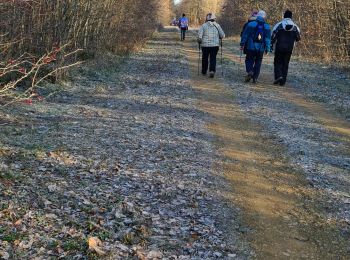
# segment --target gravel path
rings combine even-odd
[[[105,57],[96,63],[79,69],[77,75],[46,101],[29,106],[17,106],[1,111],[0,152],[0,197],[0,255],[6,259],[41,259],[58,258],[81,259],[103,257],[109,259],[170,259],[247,258],[251,253],[238,237],[237,231],[240,227],[238,209],[228,205],[215,190],[225,189],[224,181],[214,175],[212,166],[215,155],[211,145],[212,136],[206,131],[205,122],[209,120],[208,115],[197,109],[195,94],[189,84],[188,65],[173,32],[164,31],[148,42],[144,50],[123,60],[118,60],[114,57]]]
[[[295,169],[301,169],[308,180],[309,186],[315,189],[320,197],[318,202],[325,214],[324,218],[330,223],[335,223],[344,233],[345,237],[349,237],[350,227],[350,139],[350,125],[348,121],[350,108],[349,93],[349,73],[335,68],[292,60],[289,77],[286,87],[278,87],[271,84],[273,80],[273,61],[271,57],[264,60],[259,84],[255,85],[243,83],[244,69],[244,58],[240,64],[238,56],[231,53],[240,53],[236,43],[230,42],[227,52],[230,54],[225,63],[226,72],[225,79],[226,84],[230,87],[234,94],[242,112],[255,122],[263,126],[266,135],[287,147],[287,155]]]

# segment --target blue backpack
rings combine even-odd
[[[261,22],[258,22],[255,30],[254,40],[253,38],[254,43],[264,43],[265,37],[265,23]]]
[[[185,17],[184,17],[180,19],[180,27],[183,28],[187,28],[188,26],[188,19]]]

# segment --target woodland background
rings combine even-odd
[[[110,52],[124,54],[137,48],[163,23],[169,20],[172,5],[170,0],[159,1],[155,0],[65,0],[50,1],[44,0],[1,0],[0,5],[0,100],[19,100],[35,94],[34,87],[45,79],[57,78],[64,69],[75,64],[80,60],[93,57],[98,53]],[[19,93],[12,91],[19,86],[24,86],[27,91]]]

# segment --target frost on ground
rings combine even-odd
[[[349,233],[350,217],[350,158],[349,147],[350,143],[348,131],[344,130],[340,133],[329,127],[325,126],[320,115],[307,109],[295,99],[289,97],[300,98],[310,104],[310,100],[316,101],[327,111],[336,115],[334,120],[343,120],[345,125],[349,115],[350,108],[349,93],[349,76],[344,72],[338,71],[338,75],[334,74],[335,70],[331,68],[326,68],[319,65],[292,61],[288,80],[286,87],[272,86],[273,76],[273,66],[271,61],[264,60],[259,85],[243,84],[244,70],[244,61],[240,65],[237,61],[226,61],[226,82],[231,88],[242,111],[253,120],[264,126],[266,135],[285,145],[289,151],[287,155],[295,167],[302,169],[310,185],[320,192],[320,205],[327,214],[326,218],[330,222],[339,224],[344,228],[344,232]],[[231,51],[238,53],[236,47],[231,47]],[[295,93],[295,95],[288,95],[288,93]]]
[[[302,93],[310,99],[317,102],[325,103],[325,106],[329,109],[335,111],[349,121],[350,119],[350,73],[339,67],[335,67],[304,62],[296,61],[291,62],[291,75],[293,75],[290,79],[289,84]]]
[[[161,259],[246,258],[249,252],[244,250],[234,231],[228,234],[232,227],[238,229],[237,210],[223,205],[214,188],[220,188],[222,182],[212,175],[213,152],[210,143],[211,137],[205,128],[206,114],[196,109],[193,90],[189,87],[187,67],[180,45],[163,32],[148,44],[143,51],[119,62],[112,56],[106,61],[80,68],[76,77],[64,84],[62,88],[44,102],[1,109],[0,134],[0,255],[6,259],[30,259],[69,258],[73,259],[98,258],[126,259],[136,257],[143,259]],[[228,216],[225,228],[219,223],[220,216]]]
[[[287,82],[287,86],[291,87],[306,97],[310,100],[318,102],[322,104],[328,109],[337,113],[349,121],[350,117],[350,78],[349,67],[347,69],[336,64],[330,65],[308,62],[302,57],[298,57],[292,56],[292,57],[289,67],[289,73]],[[236,66],[226,65],[225,68],[235,70],[230,73],[226,73],[232,75],[232,72],[236,74],[235,80],[240,79],[240,81],[245,72],[244,65],[244,54],[241,58],[240,64],[238,61],[240,52],[238,48],[239,44],[236,40],[230,40],[225,43],[225,51],[236,56]],[[263,84],[269,84],[273,82],[273,53],[268,56],[264,55],[262,70],[262,74],[268,75]]]

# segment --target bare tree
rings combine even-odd
[[[205,17],[207,13],[212,12],[213,12],[220,15],[221,11],[223,0],[183,0],[180,4],[176,6],[176,13],[179,17],[182,13],[186,13],[189,19],[191,24],[195,25],[199,25],[205,21]]]
[[[0,71],[7,72],[0,74],[0,88],[1,94],[0,98],[6,96],[4,91],[17,86],[12,84],[10,88],[5,78],[10,74],[15,77],[14,82],[23,77],[23,73],[17,70],[23,69],[21,63],[25,64],[31,68],[36,68],[36,60],[46,56],[54,50],[62,49],[65,45],[65,53],[75,53],[69,57],[71,63],[75,63],[78,56],[75,50],[80,49],[90,54],[106,51],[124,53],[132,50],[146,40],[154,31],[159,24],[170,19],[172,5],[170,0],[159,1],[155,0],[61,0],[54,1],[40,0],[33,1],[23,0],[12,0],[10,1],[0,1]],[[55,64],[54,71],[58,67],[66,67],[62,59],[57,58],[51,62]],[[7,60],[17,60],[16,67],[6,63]],[[30,56],[32,61],[22,59]],[[13,68],[18,71],[12,73]],[[34,75],[30,74],[26,78]]]

